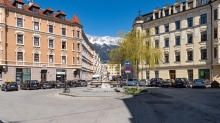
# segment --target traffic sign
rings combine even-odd
[[[126,66],[130,66],[130,61],[126,61],[125,64]]]
[[[131,71],[131,67],[130,66],[126,66],[126,71]]]

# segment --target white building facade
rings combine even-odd
[[[214,79],[220,82],[220,76],[219,78],[220,70],[220,61],[219,57],[220,51],[220,46],[219,33],[220,25],[219,21],[220,17],[220,0],[186,0],[186,2],[182,2],[178,0],[172,6],[167,4],[161,9],[156,7],[153,12],[143,15],[138,16],[134,21],[133,28],[138,30],[145,31],[149,31],[150,27],[154,31],[150,32],[151,39],[156,47],[163,49],[163,62],[154,70],[149,70],[146,65],[139,65],[143,68],[139,73],[139,78],[149,79],[154,78],[172,79],[179,78],[187,78],[190,80],[201,78],[210,80]]]

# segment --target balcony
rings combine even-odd
[[[187,46],[185,47],[191,47],[189,48],[193,47],[193,43],[189,43],[185,45]]]
[[[202,46],[207,44],[207,41],[202,41],[198,43],[201,45]]]

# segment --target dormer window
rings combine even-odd
[[[60,19],[63,20],[65,20],[65,16],[61,15],[60,14]]]
[[[52,12],[47,12],[47,16],[50,17],[52,17]]]
[[[38,8],[34,7],[32,9],[33,12],[38,13]]]
[[[21,3],[17,3],[16,6],[17,8],[22,9],[22,4]]]

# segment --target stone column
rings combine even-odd
[[[158,13],[158,18],[161,18],[161,9]]]
[[[180,12],[183,11],[183,3],[181,3],[180,6]]]
[[[194,9],[197,5],[197,1],[195,0],[193,0],[193,7]]]
[[[185,5],[185,9],[188,10],[188,2],[186,2]]]

